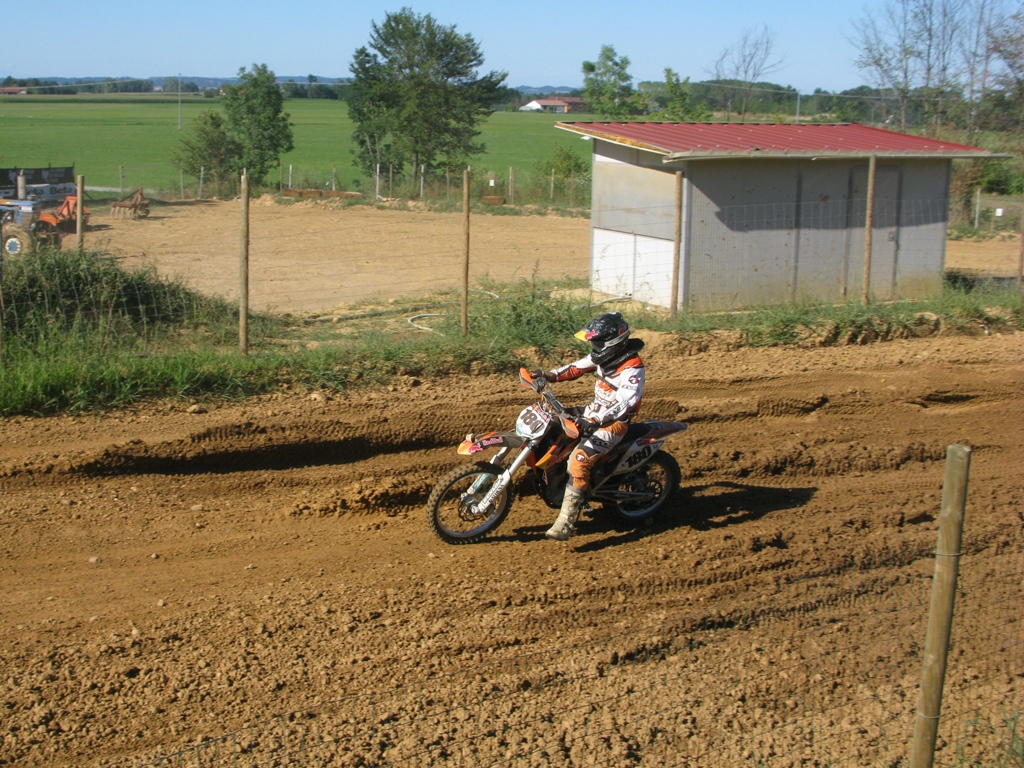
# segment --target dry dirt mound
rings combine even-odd
[[[459,733],[480,752],[461,754],[462,764],[579,765],[588,754],[618,765],[665,765],[666,755],[692,755],[696,765],[792,764],[799,759],[867,764],[902,756],[920,662],[923,623],[891,636],[904,615],[923,615],[947,445],[959,442],[974,446],[966,552],[987,566],[985,580],[963,574],[974,600],[1019,604],[1019,580],[1004,580],[1006,556],[1020,574],[1024,401],[1024,334],[976,338],[931,338],[843,348],[680,351],[666,339],[651,338],[646,416],[685,419],[691,428],[667,446],[682,466],[684,490],[650,528],[624,531],[596,512],[566,546],[542,538],[553,514],[533,496],[518,497],[504,526],[484,544],[449,548],[429,534],[421,507],[435,479],[461,460],[453,447],[466,432],[507,427],[532,396],[509,377],[414,379],[351,397],[297,394],[188,410],[187,404],[153,404],[102,416],[9,419],[0,424],[0,591],[0,674],[5,710],[0,765],[115,765],[155,757],[288,711],[316,712],[280,727],[320,729],[309,759],[337,765],[404,758]],[[1020,668],[1004,670],[1005,652],[985,652],[1006,612],[972,620],[972,645],[962,647],[971,673],[947,685],[1005,713],[1022,704]],[[280,736],[270,725],[236,738],[229,748],[253,755]],[[565,400],[583,399],[589,384],[578,382],[559,389]],[[672,721],[641,729],[634,708]],[[345,741],[359,722],[377,736]],[[374,702],[344,696],[392,690]],[[449,763],[438,752],[413,763]]]

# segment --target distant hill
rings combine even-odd
[[[58,77],[51,77],[41,76],[33,79],[46,82],[54,82],[60,85],[83,83],[98,83],[107,80],[151,80],[155,86],[162,87],[165,80],[171,80],[172,84],[178,79],[176,75],[144,77],[134,77],[125,75],[115,76],[108,76]],[[180,75],[183,83],[192,83],[202,89],[209,88],[215,88],[228,84],[234,84],[240,80],[236,77],[209,77]],[[308,75],[294,76],[277,76],[277,82],[295,82],[308,83]],[[336,78],[319,76],[315,76],[318,83],[329,84],[350,81],[348,77]]]
[[[578,85],[574,87],[570,86],[519,86],[514,89],[522,93],[531,95],[536,94],[549,94],[556,93],[567,94],[581,89]]]
[[[80,83],[96,83],[111,79],[151,80],[157,88],[163,88],[165,80],[170,80],[173,88],[178,76],[173,75],[139,78],[128,76],[88,76],[71,78],[65,77],[37,77],[39,81],[54,82],[60,85]],[[210,77],[181,75],[182,82],[195,84],[201,89],[214,88],[237,83],[238,77]],[[567,94],[580,90],[580,86],[538,86],[521,85],[514,88],[524,95],[548,94]],[[329,85],[341,82],[351,82],[352,77],[330,77],[314,75],[316,82]],[[278,75],[276,80],[280,83],[289,82],[308,83],[308,75]]]

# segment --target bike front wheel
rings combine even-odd
[[[493,501],[485,507],[480,506],[502,473],[501,468],[485,462],[457,467],[441,478],[429,496],[426,508],[429,526],[438,537],[449,544],[464,544],[479,541],[500,525],[507,515],[511,505],[510,486],[503,488]]]

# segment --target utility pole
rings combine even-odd
[[[178,84],[178,129],[180,130],[182,126],[181,99],[182,93],[182,81],[180,72],[179,71]]]

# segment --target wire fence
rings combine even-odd
[[[462,172],[433,169],[417,172],[396,172],[392,166],[379,167],[369,176],[354,175],[346,168],[281,163],[265,180],[264,189],[271,193],[298,192],[313,197],[335,192],[370,201],[399,199],[428,202],[433,205],[460,204],[462,197]],[[473,175],[471,193],[475,200],[490,199],[490,205],[531,206],[590,209],[591,174],[583,169],[567,172],[538,166],[534,167],[510,167],[497,170],[477,170]],[[96,171],[102,178],[118,178],[118,186],[90,187],[90,194],[126,196],[141,187],[147,194],[169,200],[180,200],[219,196],[233,197],[238,191],[237,178],[219,185],[205,172],[195,177],[176,164],[148,164],[144,165],[119,165],[115,172]]]
[[[169,755],[135,765],[188,767],[310,765],[415,766],[642,766],[775,765],[892,766],[907,765],[922,663],[932,552],[905,546],[874,558],[853,559],[795,579],[778,578],[772,591],[703,608],[660,623],[564,649],[520,655],[386,690],[345,696],[312,709],[284,714]],[[1019,610],[1024,591],[1020,542],[965,542],[935,766],[1021,765],[1024,760],[1024,702],[1019,687],[1024,668],[1024,621]],[[660,587],[667,594],[687,589],[685,578],[669,578]]]
[[[679,305],[693,311],[781,305],[801,301],[840,302],[861,297],[865,276],[865,203],[861,200],[717,206],[708,201],[696,202],[683,215],[682,258],[676,261],[672,205],[593,210],[591,229],[565,217],[470,216],[468,285],[466,281],[466,218],[460,215],[367,209],[371,216],[346,215],[345,203],[311,205],[302,212],[270,201],[255,200],[250,207],[247,291],[252,312],[275,315],[314,314],[337,319],[365,306],[416,301],[430,305],[457,303],[460,290],[503,282],[571,279],[604,297],[623,297],[665,308],[672,304],[673,271],[679,268]],[[241,214],[224,202],[216,226],[198,227],[205,202],[165,209],[154,208],[146,221],[104,224],[86,234],[87,255],[46,252],[7,259],[0,273],[0,307],[9,336],[59,323],[104,323],[111,334],[138,332],[144,348],[159,323],[202,324],[212,311],[237,314]],[[944,281],[947,228],[943,200],[878,200],[875,207],[869,281],[871,297],[881,300],[937,295]],[[144,251],[123,249],[109,231],[124,226],[165,229]],[[986,263],[971,273],[1009,282],[1020,276],[1015,249],[1007,248],[1003,263]]]
[[[418,174],[396,173],[393,168],[384,166],[367,176],[354,175],[344,166],[327,166],[281,163],[279,168],[266,179],[266,191],[282,193],[286,190],[315,196],[330,192],[350,194],[368,200],[420,200],[434,205],[459,204],[462,193],[461,172],[434,170]],[[589,210],[591,206],[592,175],[583,168],[570,172],[535,164],[531,167],[512,167],[474,172],[471,192],[474,199],[490,198],[502,200],[499,204],[513,206],[553,206],[563,208]],[[94,194],[109,193],[124,197],[141,186],[148,194],[170,200],[237,195],[237,179],[219,186],[208,176],[191,176],[178,164],[119,165],[114,173],[98,172],[104,177],[117,177],[118,186],[91,187]],[[948,218],[949,225],[983,234],[1018,233],[1021,228],[1021,201],[982,196],[979,192],[968,201],[949,201]]]

